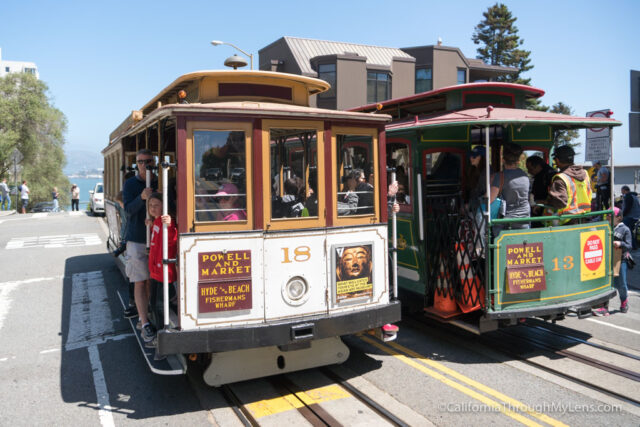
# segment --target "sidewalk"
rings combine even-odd
[[[16,211],[14,210],[4,211],[6,210],[0,210],[0,217],[8,216],[11,215],[16,214]]]

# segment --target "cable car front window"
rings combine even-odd
[[[318,217],[317,185],[318,181],[317,172],[317,133],[315,129],[291,129],[271,128],[270,133],[270,166],[271,188],[271,218]]]
[[[375,169],[373,163],[373,137],[364,135],[339,135],[337,137],[337,156],[338,162],[337,175],[337,209],[339,217],[353,215],[374,214],[374,199]]]
[[[247,219],[246,208],[246,172],[245,131],[229,131],[203,130],[194,132],[195,217],[198,222],[223,221],[243,221]]]

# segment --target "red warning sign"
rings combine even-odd
[[[590,235],[586,241],[583,248],[583,257],[585,266],[590,270],[593,271],[597,270],[600,266],[603,260],[603,243],[601,239],[596,235]]]

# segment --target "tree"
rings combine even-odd
[[[69,182],[63,172],[66,161],[63,149],[66,126],[66,119],[63,113],[51,105],[47,96],[48,86],[30,74],[12,73],[0,79],[0,178],[27,180],[30,191],[30,199],[34,202],[50,200],[52,188],[57,186],[60,193],[60,204],[64,207],[69,201],[69,196],[64,189],[69,188]],[[17,148],[23,156],[18,177],[10,176],[14,168],[9,156]]]
[[[515,72],[498,78],[499,81],[529,85],[531,78],[525,78],[521,75],[533,68],[530,57],[531,52],[520,48],[525,41],[518,36],[518,29],[515,25],[517,18],[513,17],[506,5],[497,3],[482,14],[484,18],[475,28],[472,39],[475,44],[481,45],[477,50],[477,58],[489,64],[517,68]],[[533,109],[541,109],[538,99],[528,99],[526,108]]]
[[[554,133],[554,148],[564,145],[568,145],[574,148],[580,146],[580,142],[571,142],[579,137],[579,132],[576,130],[563,130],[557,129]],[[562,102],[558,102],[552,106],[549,110],[552,113],[569,115],[573,115],[574,113],[571,107],[567,105]]]

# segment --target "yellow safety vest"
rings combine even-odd
[[[589,212],[591,211],[591,207],[592,193],[589,176],[587,175],[585,181],[580,181],[573,178],[562,172],[555,175],[553,179],[559,178],[563,180],[567,189],[567,203],[565,207],[558,210],[557,214],[561,215],[566,214],[579,214]],[[560,222],[563,223],[570,221],[570,219],[567,219]]]

